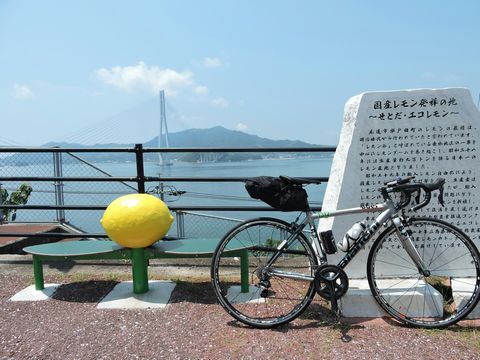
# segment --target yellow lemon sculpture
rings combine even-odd
[[[116,199],[108,206],[101,220],[101,224],[110,238],[122,246],[130,248],[141,248],[149,246],[163,238],[169,229],[174,219],[165,203],[154,196],[146,194],[130,194]]]

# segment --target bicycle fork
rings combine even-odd
[[[420,256],[417,250],[414,245],[412,237],[412,233],[408,225],[407,220],[400,216],[395,216],[397,217],[392,218],[393,223],[397,231],[398,236],[403,247],[406,251],[409,256],[416,266],[420,274],[426,277],[430,276],[430,272]]]

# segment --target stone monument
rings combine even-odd
[[[480,218],[479,212],[480,200],[480,163],[478,143],[480,139],[480,114],[473,102],[469,90],[462,88],[447,88],[443,89],[426,89],[363,93],[352,98],[346,103],[343,124],[323,203],[324,211],[372,205],[383,201],[378,191],[384,182],[399,176],[415,175],[415,181],[432,182],[441,177],[446,179],[445,192],[445,207],[440,206],[434,194],[429,205],[417,213],[442,219],[457,226],[470,236],[479,248]],[[332,230],[336,241],[340,241],[354,222],[365,218],[365,214],[325,219],[320,220],[319,231]],[[364,278],[366,274],[366,260],[369,248],[360,253],[345,269],[351,278]],[[335,263],[345,254],[339,251],[333,258],[329,257],[330,263]],[[368,217],[373,219],[377,212]]]

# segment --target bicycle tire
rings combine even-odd
[[[277,250],[278,244],[287,238],[292,232],[288,223],[278,219],[270,218],[256,218],[239,224],[226,234],[218,245],[213,256],[211,272],[212,282],[215,293],[222,307],[232,316],[243,323],[256,328],[271,328],[290,322],[301,314],[309,305],[315,295],[313,281],[304,281],[274,276],[269,277],[266,283],[261,283],[268,288],[262,288],[260,281],[262,270],[266,260]],[[293,272],[312,277],[317,266],[317,261],[313,248],[303,233],[299,233],[293,241],[286,254],[277,259],[273,265],[275,269]],[[248,266],[244,266],[245,274],[248,269],[248,285],[245,281],[242,290],[241,269],[242,258],[238,255],[243,251],[243,261],[248,261]]]
[[[451,224],[437,219],[421,217],[407,219],[407,226],[419,254],[430,273],[429,277],[421,275],[411,259],[401,245],[395,227],[392,225],[379,235],[371,248],[367,262],[367,275],[371,291],[377,302],[387,313],[400,322],[416,327],[429,328],[439,328],[451,325],[466,317],[478,304],[480,297],[480,254],[472,240],[463,232]]]

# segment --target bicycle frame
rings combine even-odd
[[[360,237],[347,252],[337,265],[343,269],[348,265],[348,264],[366,244],[377,232],[381,225],[394,217],[397,211],[392,201],[387,201],[387,202],[368,207],[361,207],[337,210],[330,212],[319,212],[321,213],[308,212],[305,222],[315,229],[314,220],[332,217],[375,212],[381,212],[363,233]],[[312,232],[313,246],[317,253],[317,257],[320,264],[327,263],[326,254],[322,247],[321,243],[316,230]]]
[[[418,254],[401,219],[397,214],[397,210],[391,200],[388,200],[384,203],[375,205],[368,207],[362,207],[343,209],[330,212],[325,212],[316,213],[308,210],[305,218],[297,227],[289,238],[284,240],[277,248],[278,251],[272,256],[267,265],[269,267],[286,251],[291,242],[294,240],[298,233],[302,232],[305,227],[309,225],[311,233],[311,241],[319,264],[323,264],[327,263],[327,256],[322,244],[318,236],[315,224],[315,220],[325,218],[363,213],[381,212],[363,233],[360,237],[337,264],[338,267],[344,269],[358,253],[372,238],[377,232],[382,225],[388,221],[392,221],[398,232],[401,243],[421,272],[425,271],[425,267]],[[273,275],[301,280],[313,281],[313,277],[301,275],[270,269],[269,273]]]

